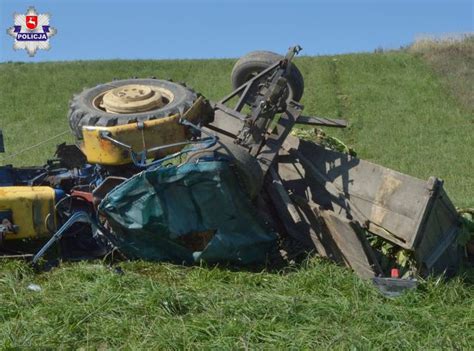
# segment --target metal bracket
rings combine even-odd
[[[78,222],[88,223],[94,228],[92,229],[97,229],[97,225],[91,218],[88,213],[84,212],[85,211],[81,211],[73,214],[67,221],[49,240],[35,255],[32,260],[33,265],[37,264],[38,262],[44,255],[53,244],[58,241],[66,234],[67,230],[71,228],[72,225]]]
[[[131,146],[120,141],[112,137],[109,131],[101,131],[99,135],[103,139],[107,140],[115,145],[128,151],[135,166],[142,168],[150,166],[156,166],[169,159],[191,151],[195,151],[197,148],[179,151],[179,152],[155,161],[148,165],[146,161],[148,154],[158,151],[178,146],[182,146],[194,144],[203,144],[203,148],[211,147],[218,141],[216,136],[205,131],[200,127],[185,119],[181,118],[178,122],[183,125],[194,129],[204,134],[208,135],[208,137],[197,140],[188,140],[181,142],[163,145],[148,149],[145,149],[139,152],[135,152]]]
[[[4,144],[4,140],[2,130],[0,130],[0,153],[4,153],[5,151]]]
[[[296,46],[290,47],[285,57],[281,60],[276,62],[262,71],[251,79],[246,82],[229,94],[220,100],[217,105],[222,105],[220,106],[224,105],[228,102],[234,97],[240,94],[241,95],[233,111],[240,112],[244,108],[245,102],[250,91],[263,77],[267,77],[267,79],[275,75],[278,69],[282,69],[279,76],[282,76],[286,74],[289,74],[290,64],[294,57],[302,50],[301,46],[297,45]],[[220,108],[219,106],[216,108]]]

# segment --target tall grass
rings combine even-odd
[[[424,36],[417,38],[413,44],[408,47],[408,51],[423,58],[443,80],[452,94],[457,97],[464,107],[474,113],[474,33],[465,33],[467,34],[447,35],[438,37],[432,36]]]
[[[138,262],[122,264],[122,274],[99,263],[64,264],[62,268],[37,276],[23,264],[11,263],[0,266],[0,287],[2,302],[0,306],[0,347],[87,349],[220,349],[343,349],[469,349],[474,341],[473,322],[474,295],[471,287],[466,287],[461,279],[444,282],[433,280],[422,283],[420,288],[397,299],[385,299],[367,282],[362,281],[348,271],[329,262],[313,259],[298,267],[290,268],[278,273],[233,271],[216,267],[198,267],[188,268],[170,265]],[[37,293],[26,288],[33,282],[43,289]]]
[[[433,54],[433,51],[441,50],[445,49],[452,50],[472,50],[472,47],[474,39],[474,33],[455,33],[453,34],[447,34],[439,36],[431,35],[421,35],[417,36],[412,44],[408,46],[409,51],[416,53],[429,53]]]

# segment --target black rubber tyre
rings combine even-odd
[[[70,103],[70,107],[68,116],[70,128],[78,139],[82,139],[82,126],[109,126],[122,125],[134,122],[152,120],[172,115],[180,112],[184,112],[189,109],[197,98],[197,94],[184,86],[173,82],[155,79],[129,79],[125,80],[119,80],[97,86],[86,90],[74,96]],[[173,100],[163,107],[149,111],[130,114],[119,114],[107,112],[99,108],[94,105],[94,100],[99,96],[111,89],[130,84],[136,84],[153,86],[163,88],[169,90],[174,96]]]
[[[239,59],[234,66],[231,74],[231,78],[233,89],[236,89],[256,75],[276,62],[283,59],[284,57],[275,53],[267,51],[255,51],[247,54]],[[291,63],[290,74],[288,78],[289,95],[287,99],[288,100],[300,101],[304,92],[304,80],[301,73],[295,64]]]
[[[262,188],[264,179],[262,170],[257,160],[248,153],[244,148],[229,141],[222,141],[220,140],[214,147],[189,153],[186,162],[189,163],[198,162],[207,158],[218,159],[228,159],[235,168],[237,176],[243,187],[252,200],[260,193]]]

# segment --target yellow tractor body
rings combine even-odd
[[[0,211],[1,219],[0,223],[8,227],[10,222],[14,224],[4,235],[3,240],[11,240],[31,238],[46,237],[50,236],[56,225],[55,207],[57,196],[57,192],[53,188],[45,186],[11,186],[7,187],[0,187]]]
[[[180,118],[184,118],[191,122],[197,120],[203,112],[205,101],[202,97],[199,97],[190,109],[183,114],[182,116],[178,114],[153,120],[149,120],[141,123],[136,122],[118,126],[105,127],[95,126],[85,126],[82,130],[83,139],[80,145],[82,152],[86,155],[88,163],[115,166],[128,164],[132,162],[130,151],[114,142],[109,139],[111,138],[125,145],[130,146],[134,153],[138,153],[161,146],[184,142],[187,138],[187,132],[185,126],[179,123]],[[147,158],[159,158],[177,152],[183,148],[182,145],[162,149],[146,154]],[[103,137],[104,134],[108,135],[110,138]]]

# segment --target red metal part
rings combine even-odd
[[[77,190],[74,190],[71,192],[71,196],[74,197],[78,197],[82,198],[88,202],[93,203],[93,194],[90,192],[81,191]]]

